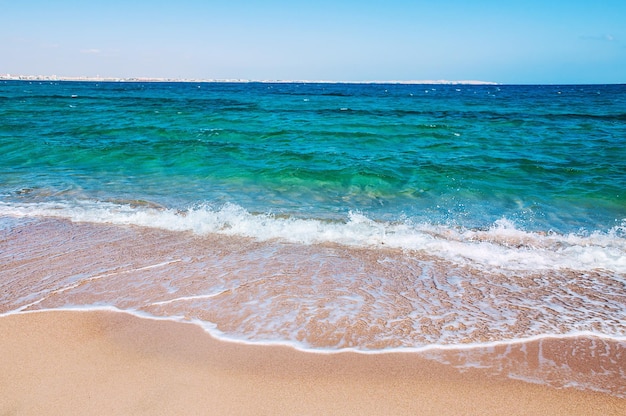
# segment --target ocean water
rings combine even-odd
[[[612,367],[624,368],[626,336],[626,85],[553,86],[260,83],[163,83],[27,82],[0,82],[0,265],[0,314],[59,308],[115,308],[147,316],[193,321],[218,336],[248,342],[283,343],[314,351],[358,350],[366,352],[507,345],[547,337],[595,337],[621,346],[609,355]],[[607,351],[593,343],[593,351]]]

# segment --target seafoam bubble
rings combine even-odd
[[[24,204],[0,203],[0,215],[18,217],[59,217],[78,222],[106,223],[158,228],[173,231],[189,231],[199,235],[218,234],[253,238],[262,241],[275,239],[302,244],[320,244],[331,243],[357,247],[383,247],[419,251],[460,264],[469,264],[474,267],[495,268],[505,270],[546,270],[555,269],[590,270],[606,270],[621,274],[626,273],[626,239],[621,226],[605,231],[596,231],[585,234],[562,234],[546,232],[534,232],[518,229],[513,222],[504,218],[496,221],[490,229],[479,230],[412,222],[408,220],[393,222],[374,221],[361,212],[350,212],[345,221],[332,221],[317,219],[306,219],[268,214],[254,214],[235,204],[226,204],[216,207],[205,203],[184,211],[157,207],[146,204],[126,204],[92,201],[79,201],[70,203],[55,203],[49,202]]]

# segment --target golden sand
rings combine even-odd
[[[605,394],[573,389],[560,389],[488,375],[484,370],[474,369],[462,373],[450,366],[426,359],[414,353],[363,354],[349,353],[322,354],[301,352],[287,347],[245,345],[215,340],[199,327],[189,324],[143,319],[124,313],[100,312],[57,311],[11,315],[0,318],[0,415],[348,415],[626,415],[626,400]]]

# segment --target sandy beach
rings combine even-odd
[[[254,346],[215,340],[196,325],[146,319],[123,313],[100,311],[56,311],[11,315],[0,318],[0,331],[3,335],[0,348],[0,414],[22,415],[113,414],[139,415],[148,414],[292,415],[296,414],[373,415],[431,414],[436,415],[549,415],[620,415],[626,413],[626,400],[605,394],[568,388],[560,389],[489,375],[485,370],[473,369],[461,373],[451,366],[425,359],[414,353],[366,354],[350,353],[322,354],[301,352],[288,347]]]

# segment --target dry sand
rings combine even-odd
[[[217,341],[195,325],[145,319],[122,313],[100,312],[58,311],[12,315],[0,318],[0,415],[278,415],[579,415],[626,415],[626,400],[600,393],[570,389],[559,389],[491,376],[483,370],[476,369],[462,373],[452,367],[425,359],[414,353],[394,353],[369,355],[353,353],[320,354],[300,352],[287,347],[254,346]]]

